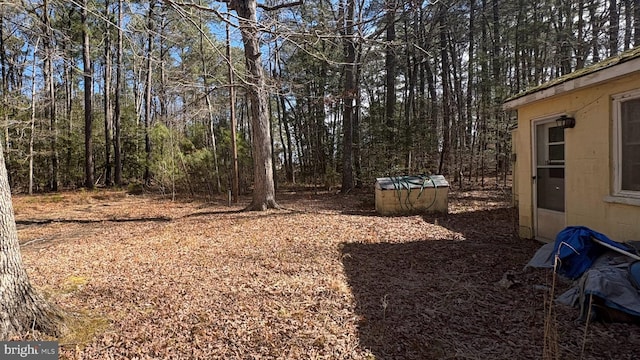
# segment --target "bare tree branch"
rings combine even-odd
[[[298,0],[298,1],[287,3],[285,3],[273,6],[269,6],[261,4],[259,4],[256,6],[266,11],[273,11],[278,10],[283,8],[287,8],[295,6],[302,5],[303,4],[303,0]]]
[[[166,3],[184,7],[189,7],[197,9],[203,11],[213,13],[222,21],[228,24],[229,22],[218,10],[205,6],[194,3],[177,2],[170,0],[162,0]],[[280,4],[273,6],[269,6],[261,4],[257,4],[257,8],[258,7],[266,11],[273,11],[278,10],[283,8],[287,8],[297,6],[303,4],[303,0],[299,0],[293,2]],[[231,0],[218,0],[224,3],[231,4]],[[234,25],[235,24],[230,23],[230,25]]]
[[[166,3],[175,8],[176,6],[185,7],[195,8],[195,9],[215,14],[222,22],[227,23],[235,27],[235,24],[232,23],[217,10],[216,9],[194,3],[177,2],[170,0],[162,0]],[[225,2],[227,1],[222,1]]]

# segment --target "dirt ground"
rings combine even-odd
[[[356,192],[345,196],[301,189],[279,192],[277,201],[287,209],[262,212],[240,212],[250,199],[230,208],[222,201],[172,200],[151,194],[131,196],[121,192],[83,192],[13,197],[24,261],[35,286],[67,313],[68,335],[61,339],[62,359],[542,359],[545,340],[561,359],[638,359],[640,327],[636,325],[592,323],[587,326],[577,321],[578,310],[557,305],[552,330],[545,333],[545,303],[552,281],[551,273],[541,270],[523,272],[523,267],[541,244],[517,238],[515,210],[509,207],[508,190],[453,191],[450,195],[450,214],[380,218],[373,210],[373,192]],[[508,273],[515,286],[503,287],[499,281]],[[558,293],[569,284],[558,282]]]

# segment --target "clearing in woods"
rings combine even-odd
[[[228,207],[223,203],[188,200],[172,201],[152,195],[132,196],[112,191],[82,192],[13,197],[23,255],[33,284],[52,301],[68,313],[69,334],[61,340],[61,359],[135,358],[174,359],[248,358],[405,359],[528,359],[543,357],[545,285],[551,285],[549,272],[521,270],[540,244],[515,237],[515,212],[509,205],[506,190],[451,191],[449,216],[378,217],[373,210],[373,192],[338,195],[301,190],[278,193],[278,202],[288,209],[263,212],[241,212],[242,206]],[[590,324],[587,330],[584,359],[633,359],[640,344],[640,327],[626,324]],[[561,359],[580,358],[585,326],[574,321],[578,314],[574,309],[557,307],[557,342]],[[500,281],[507,272],[513,272],[514,287],[504,287]]]

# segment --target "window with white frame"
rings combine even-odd
[[[615,171],[614,176],[614,195],[621,196],[640,197],[640,90],[621,94],[613,98],[614,112],[614,167]]]

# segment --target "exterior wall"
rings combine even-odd
[[[448,195],[449,187],[426,188],[421,192],[419,188],[409,190],[404,189],[398,190],[383,190],[376,186],[375,195],[375,211],[382,215],[404,215],[411,214],[432,213],[436,212],[445,214],[448,213]]]
[[[512,164],[512,169],[515,169],[517,162],[517,153],[518,139],[517,135],[518,133],[517,128],[511,132],[512,150],[511,158]],[[516,208],[518,207],[519,199],[519,195],[518,180],[520,179],[513,175],[512,180],[512,206]]]
[[[533,208],[532,165],[531,130],[529,121],[524,121],[524,116],[520,108],[518,111],[518,130],[514,131],[512,137],[513,141],[512,146],[516,154],[516,160],[513,169],[514,173],[513,178],[513,183],[518,185],[513,188],[514,194],[514,198],[517,198],[517,202],[519,221],[519,236],[523,238],[534,238]]]
[[[522,106],[518,110],[518,130],[514,134],[517,156],[517,160],[514,169],[514,178],[518,179],[517,195],[519,207],[520,237],[530,238],[534,236],[534,204],[532,150],[532,121],[566,114],[577,119],[575,128],[565,129],[565,156],[566,226],[581,225],[603,233],[616,241],[640,240],[640,205],[627,205],[613,202],[608,199],[612,189],[612,115],[611,96],[623,92],[640,88],[640,71],[605,83],[569,92]]]

